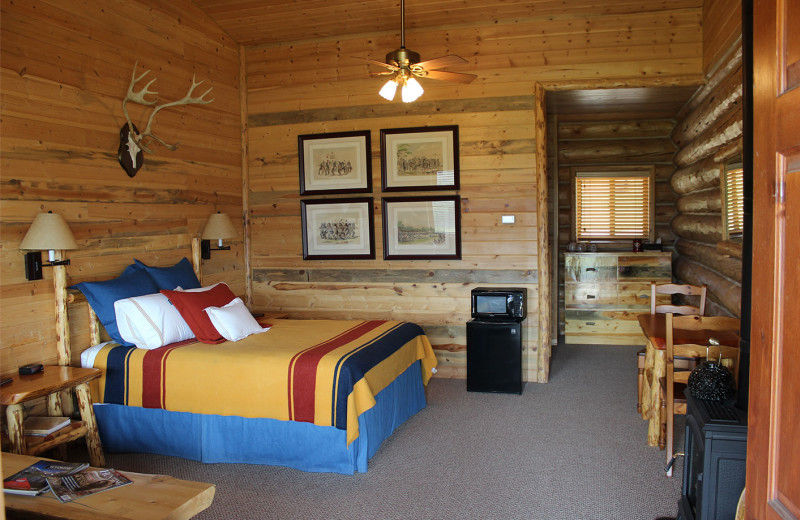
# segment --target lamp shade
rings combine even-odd
[[[237,237],[238,233],[232,222],[227,214],[217,213],[210,216],[202,232],[201,238],[205,240],[220,239],[228,239]]]
[[[65,250],[78,249],[78,246],[66,222],[61,215],[50,212],[46,213],[41,213],[37,215],[27,233],[19,246],[19,250],[30,250],[34,251],[49,250]]]

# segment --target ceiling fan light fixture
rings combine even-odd
[[[398,85],[395,78],[393,78],[388,81],[384,85],[379,92],[380,96],[389,101],[392,101],[396,93],[397,87]]]
[[[424,92],[423,88],[415,78],[411,77],[406,80],[405,84],[402,89],[401,93],[402,97],[402,101],[406,103],[412,102],[419,98]]]

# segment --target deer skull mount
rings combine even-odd
[[[181,100],[156,105],[156,100],[148,100],[144,98],[149,95],[157,95],[156,91],[150,91],[149,87],[157,80],[153,79],[138,91],[134,90],[136,84],[146,76],[150,71],[146,70],[137,77],[136,73],[137,61],[133,69],[132,79],[122,106],[126,121],[120,130],[120,142],[118,150],[118,161],[130,178],[134,177],[143,164],[143,152],[153,153],[144,142],[146,138],[156,141],[172,151],[178,147],[178,142],[172,145],[153,134],[151,129],[155,116],[160,110],[178,105],[199,104],[210,104],[213,100],[204,99],[206,95],[210,93],[213,87],[196,97],[192,97],[193,92],[203,81],[197,82],[193,74],[192,84],[187,93]],[[137,127],[131,121],[127,109],[127,102],[132,102],[147,106],[154,106],[144,131],[140,133]]]

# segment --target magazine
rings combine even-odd
[[[47,481],[56,497],[63,503],[70,502],[81,497],[132,483],[132,481],[120,473],[113,469],[104,469],[100,470],[86,471],[66,476],[58,477],[48,477]]]
[[[57,477],[66,476],[82,470],[88,467],[88,463],[75,463],[47,460],[40,460],[35,463],[12,475],[4,480],[4,492],[15,494],[34,496],[46,491],[49,487],[45,477]]]

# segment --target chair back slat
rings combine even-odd
[[[705,315],[707,289],[706,283],[700,286],[685,284],[658,284],[651,281],[651,314],[672,312],[674,314],[688,314]],[[671,305],[659,305],[657,302],[657,294],[672,295],[678,294],[686,296],[699,296],[699,306],[682,306],[685,312],[679,311],[677,305],[670,310]]]

